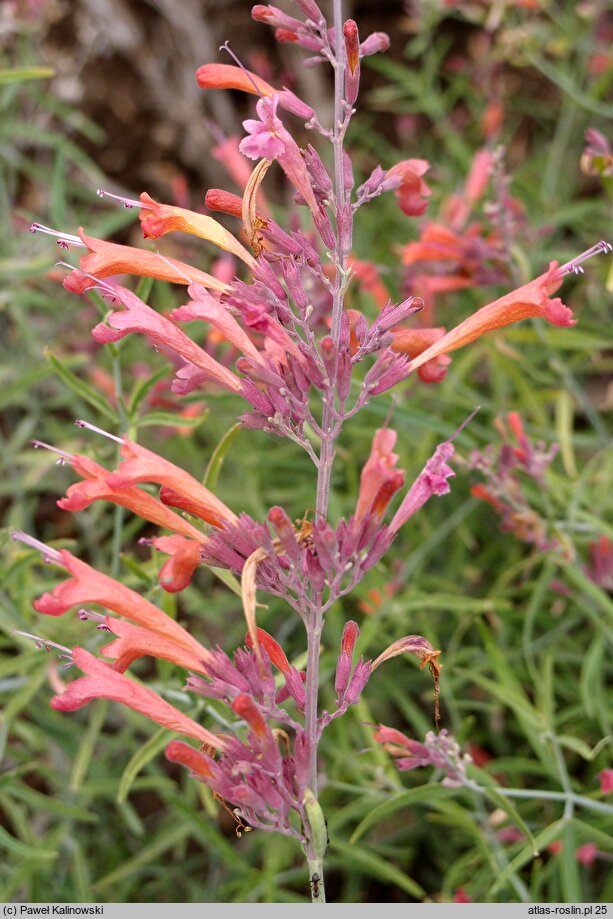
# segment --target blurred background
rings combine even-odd
[[[52,711],[47,702],[64,677],[56,661],[15,629],[69,646],[97,643],[75,616],[44,620],[31,602],[60,579],[32,553],[9,542],[9,530],[20,529],[73,551],[178,615],[204,643],[241,646],[245,628],[238,598],[205,569],[181,595],[162,595],[157,580],[158,562],[139,543],[144,523],[97,505],[76,516],[59,511],[55,503],[74,479],[46,453],[30,448],[33,438],[113,464],[112,450],[73,428],[77,416],[115,432],[127,404],[137,438],[202,478],[214,450],[219,460],[216,492],[231,506],[261,519],[276,502],[298,519],[314,504],[310,463],[288,444],[249,430],[227,436],[238,410],[232,399],[208,389],[181,402],[169,392],[169,362],[140,339],[101,349],[89,334],[106,307],[64,291],[54,240],[26,232],[32,221],[143,246],[136,215],[96,197],[96,188],[202,209],[208,187],[242,190],[226,145],[253,112],[255,99],[233,91],[201,91],[193,75],[202,63],[231,60],[218,46],[227,41],[246,67],[308,99],[324,124],[330,120],[331,84],[327,69],[302,69],[300,49],[275,43],[273,31],[251,20],[249,4],[227,0],[80,0],[5,0],[0,6],[0,399],[2,546],[0,601],[0,896],[4,901],[67,902],[302,902],[309,894],[302,853],[282,838],[255,832],[237,839],[232,822],[203,789],[162,758],[169,736],[127,709],[101,702],[69,717]],[[391,412],[408,481],[477,404],[482,410],[457,440],[459,459],[452,495],[431,503],[351,597],[328,617],[322,677],[323,705],[332,706],[333,670],[343,623],[349,616],[361,623],[361,652],[371,659],[401,634],[421,633],[443,652],[442,721],[473,757],[477,779],[528,791],[574,793],[599,805],[608,801],[601,773],[611,766],[611,642],[613,617],[611,261],[602,257],[565,283],[562,295],[580,321],[570,330],[527,321],[458,351],[443,383],[415,381],[374,403],[345,431],[330,510],[335,519],[350,512],[373,432]],[[450,327],[478,307],[604,238],[612,239],[613,127],[613,14],[607,1],[426,0],[343,4],[364,37],[373,30],[390,33],[391,51],[364,61],[361,93],[348,144],[358,185],[375,168],[413,157],[430,161],[428,210],[420,217],[403,214],[393,193],[359,212],[354,256],[373,265],[375,280],[354,285],[350,302],[372,317],[388,296],[423,295],[431,324]],[[334,901],[605,901],[613,899],[611,811],[547,799],[500,799],[444,789],[433,770],[399,775],[387,753],[373,743],[371,725],[383,721],[420,740],[433,727],[431,684],[416,666],[398,658],[378,672],[361,703],[327,732],[322,747],[322,803],[329,819],[328,895]],[[483,499],[496,470],[478,471],[474,451],[490,450],[491,464],[513,435],[500,424],[510,410],[520,412],[531,443],[559,449],[541,481],[514,469],[498,503]],[[216,714],[183,694],[180,672],[164,662],[143,661],[135,670],[166,698],[204,720]],[[261,620],[298,662],[304,649],[302,631],[275,600]],[[417,250],[433,223],[455,234],[449,261],[427,258]],[[208,271],[212,257],[194,241],[170,237],[159,248]],[[147,302],[164,311],[180,304],[185,293],[156,282]],[[477,155],[486,150],[493,165],[477,195],[466,185]],[[288,191],[271,170],[265,187],[280,220]],[[606,144],[586,153],[585,131],[596,129]],[[314,139],[288,116],[302,146]]]

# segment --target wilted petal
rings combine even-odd
[[[382,663],[392,658],[406,653],[410,653],[420,658],[422,668],[427,664],[434,666],[439,670],[441,665],[437,663],[437,659],[441,652],[434,649],[430,642],[424,636],[414,635],[410,635],[402,638],[393,643],[383,652],[379,656],[372,664],[373,671]]]

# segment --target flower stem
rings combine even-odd
[[[306,674],[305,730],[310,743],[309,788],[317,799],[318,694],[320,640],[323,624],[323,599],[319,603],[311,605],[307,625],[307,640],[308,644]],[[344,49],[342,30],[342,0],[334,0],[333,5],[335,40],[334,77],[335,81],[333,138],[334,170],[334,197],[336,208],[345,204],[346,197],[343,162],[343,144],[346,126],[343,95],[345,70]],[[334,374],[323,400],[321,428],[322,432],[317,481],[316,514],[318,521],[325,521],[327,517],[335,452],[335,442],[341,428],[335,416],[335,406],[337,399],[337,381]],[[346,285],[346,259],[337,233],[336,247],[331,256],[334,262],[335,270],[331,324],[331,335],[338,353],[341,333],[341,323]],[[325,902],[322,861],[308,856],[312,898],[313,902]],[[318,880],[313,884],[313,875],[317,875]]]

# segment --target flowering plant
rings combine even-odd
[[[298,18],[270,6],[254,6],[253,18],[275,27],[277,39],[309,51],[308,65],[331,65],[334,79],[334,117],[330,127],[289,88],[276,88],[239,64],[206,64],[196,74],[202,89],[236,88],[257,97],[256,118],[247,118],[238,152],[254,162],[241,197],[215,188],[206,195],[207,208],[240,219],[240,239],[210,216],[157,202],[147,193],[123,204],[138,208],[142,231],[151,240],[179,230],[208,241],[233,258],[237,276],[203,270],[157,252],[104,241],[84,232],[58,235],[61,246],[88,250],[63,283],[74,293],[97,292],[111,310],[92,332],[96,342],[113,345],[138,332],[177,361],[172,392],[184,396],[206,387],[220,387],[242,406],[241,425],[291,441],[313,464],[314,512],[293,523],[289,511],[276,504],[261,521],[226,503],[186,471],[121,432],[109,435],[87,422],[77,422],[85,430],[112,438],[118,445],[120,464],[111,471],[87,456],[49,448],[80,477],[59,506],[77,513],[98,500],[111,502],[170,532],[146,540],[168,558],[159,571],[160,588],[171,594],[185,590],[200,565],[228,572],[239,580],[246,628],[245,646],[230,653],[204,645],[159,606],[61,548],[49,547],[20,532],[14,536],[69,573],[69,578],[35,601],[37,611],[54,617],[78,606],[81,619],[115,636],[95,655],[83,647],[61,650],[83,672],[51,701],[56,711],[75,711],[98,697],[118,701],[193,742],[173,740],[165,750],[168,760],[182,765],[232,811],[240,833],[251,829],[284,833],[302,846],[307,860],[312,900],[325,901],[324,862],[329,837],[320,800],[319,742],[326,728],[358,703],[375,670],[391,658],[412,654],[434,679],[433,726],[439,723],[440,652],[425,635],[400,635],[372,660],[356,659],[360,630],[353,619],[344,623],[334,676],[335,708],[331,713],[320,707],[320,662],[327,612],[356,587],[385,554],[401,530],[432,498],[449,493],[455,435],[440,443],[408,488],[395,451],[398,434],[387,423],[374,433],[370,454],[363,466],[354,510],[347,518],[335,519],[330,508],[332,475],[343,426],[369,404],[416,373],[424,383],[443,380],[453,352],[494,330],[537,316],[561,328],[574,325],[573,313],[556,295],[566,275],[581,272],[584,260],[611,247],[603,241],[561,267],[554,261],[539,276],[483,306],[450,330],[413,328],[410,321],[423,305],[417,296],[383,304],[374,319],[347,305],[354,226],[360,208],[384,193],[395,192],[405,214],[423,215],[429,194],[425,161],[411,158],[386,169],[378,165],[356,190],[345,138],[356,109],[363,58],[387,50],[388,38],[378,31],[362,39],[354,20],[343,20],[340,0],[334,0],[330,23],[314,0],[296,0]],[[125,673],[137,659],[151,656],[186,669],[189,693],[225,704],[225,728],[206,727]],[[447,786],[466,784],[466,759],[446,732],[428,734],[423,745],[380,724],[373,737],[397,757],[396,741],[409,754],[397,760],[401,770],[430,763],[445,772]],[[279,598],[304,624],[305,669],[290,662],[279,641],[257,624],[258,592]],[[188,301],[166,317],[114,278],[125,273],[186,286]],[[299,219],[283,222],[273,219],[262,201],[262,184],[275,163],[290,185]],[[287,117],[298,118],[330,151],[330,169],[313,144],[301,148],[286,126]],[[197,343],[182,326],[205,321],[220,349]],[[116,615],[105,615],[85,608],[93,603]],[[144,484],[160,486],[157,497],[140,487]],[[54,233],[38,223],[32,229]]]

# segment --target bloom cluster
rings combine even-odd
[[[54,616],[79,606],[82,618],[115,637],[99,651],[107,662],[78,647],[71,657],[84,674],[51,703],[59,710],[73,711],[98,696],[118,700],[201,745],[172,741],[166,754],[235,809],[240,825],[279,831],[300,840],[319,878],[326,841],[317,796],[317,747],[324,728],[356,702],[378,665],[407,652],[430,669],[438,696],[439,654],[424,636],[407,635],[390,644],[374,661],[353,658],[360,630],[355,622],[345,623],[335,674],[336,710],[320,712],[318,703],[320,639],[327,609],[351,590],[382,557],[401,528],[432,497],[448,493],[454,438],[440,444],[409,488],[394,451],[398,434],[387,425],[376,432],[362,475],[355,510],[345,519],[330,521],[328,504],[335,447],[344,423],[367,404],[417,372],[427,383],[442,379],[450,362],[449,353],[494,330],[526,318],[540,317],[560,327],[573,325],[572,312],[555,294],[567,274],[582,271],[581,261],[610,247],[602,242],[563,267],[553,261],[542,275],[486,305],[451,330],[410,327],[410,321],[423,305],[418,298],[380,302],[375,316],[347,307],[344,299],[353,272],[364,280],[368,269],[352,257],[353,220],[361,207],[379,195],[393,190],[406,214],[423,214],[429,193],[426,161],[411,158],[384,170],[379,165],[357,189],[344,142],[358,96],[362,58],[386,49],[389,41],[381,32],[362,39],[354,20],[327,22],[315,0],[296,0],[296,18],[270,6],[254,6],[253,19],[273,26],[277,39],[308,51],[307,66],[332,65],[335,79],[335,114],[333,127],[322,126],[316,112],[287,88],[276,88],[239,64],[206,64],[196,76],[203,90],[234,88],[258,97],[254,117],[242,123],[246,133],[235,153],[257,164],[234,172],[245,179],[241,195],[213,188],[205,196],[206,207],[240,221],[236,236],[207,214],[157,202],[146,192],[122,203],[137,210],[144,236],[153,241],[178,230],[213,244],[225,255],[210,274],[159,252],[95,239],[80,228],[78,235],[56,234],[63,249],[86,249],[77,269],[72,264],[64,286],[79,294],[94,289],[108,302],[109,314],[91,333],[99,344],[112,343],[138,333],[177,362],[172,391],[181,396],[203,387],[220,386],[242,402],[241,424],[291,440],[310,456],[317,479],[314,520],[295,524],[284,507],[272,506],[263,522],[225,504],[187,472],[125,436],[115,436],[122,462],[109,470],[85,456],[55,450],[80,478],[58,504],[77,513],[99,499],[120,505],[168,532],[149,541],[169,558],[160,571],[160,586],[173,593],[185,589],[199,564],[228,569],[240,577],[247,636],[232,658],[223,650],[207,648],[149,600],[62,549],[49,548],[22,534],[16,534],[71,576],[35,603],[36,610]],[[186,687],[193,696],[217,699],[230,708],[227,732],[209,730],[125,674],[144,655],[170,661],[188,672]],[[295,668],[275,639],[256,625],[257,590],[281,597],[304,622],[307,651],[306,671]],[[430,762],[444,769],[447,783],[458,782],[466,763],[445,733],[429,734],[422,746],[382,726],[374,739],[406,750],[401,769]],[[119,274],[155,278],[187,289],[186,302],[164,316],[115,279]],[[295,219],[283,225],[270,217],[261,187],[274,163],[282,170],[309,231]],[[302,149],[285,123],[289,115],[333,148],[330,168],[312,144]],[[477,262],[483,256],[476,248],[457,250],[468,213],[458,205],[454,257]],[[480,195],[487,164],[481,156],[465,194],[468,204]],[[220,349],[199,345],[184,327],[203,322]],[[521,439],[512,461],[534,466],[538,458]],[[93,614],[81,604],[96,604],[116,615]],[[140,486],[159,486],[157,497]],[[82,421],[82,428],[105,433]],[[38,223],[33,229],[55,233]]]
[[[520,415],[516,412],[509,412],[505,420],[497,419],[494,424],[503,440],[497,449],[492,443],[482,451],[472,450],[467,462],[467,468],[479,471],[485,479],[485,483],[479,483],[471,487],[471,495],[487,502],[500,514],[502,530],[513,534],[522,541],[533,545],[541,551],[559,547],[559,542],[555,538],[548,536],[546,523],[533,508],[525,489],[525,483],[531,479],[542,489],[546,470],[558,452],[558,444],[553,444],[547,448],[543,442],[532,444],[525,432]]]

